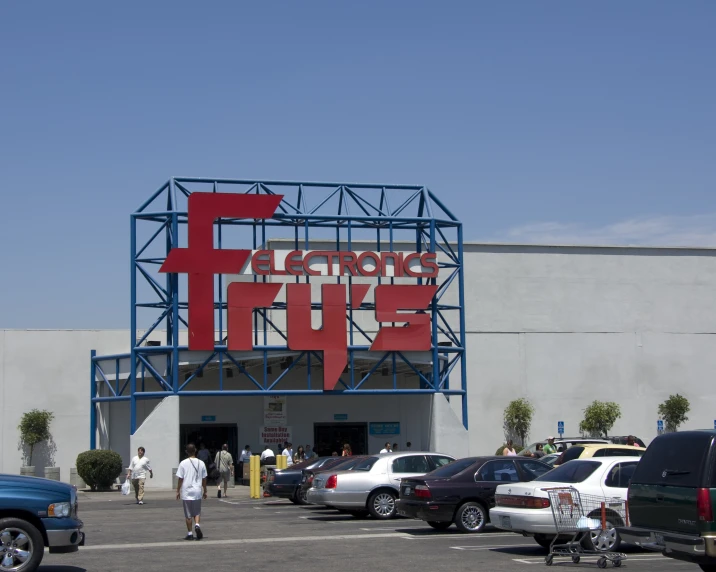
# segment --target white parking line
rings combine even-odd
[[[670,564],[676,565],[678,564],[691,566],[692,564],[671,559],[669,559],[661,555],[627,555],[627,558],[623,561],[627,563],[635,561],[670,561]],[[545,561],[545,557],[540,557],[538,558],[533,558],[513,559],[513,561],[523,564],[539,564],[544,565]],[[597,561],[599,557],[590,555],[581,555],[581,562],[588,562],[593,563]],[[554,563],[556,564],[562,562],[566,563],[570,562],[569,558],[564,557],[563,561],[558,558],[555,558]]]
[[[467,551],[492,550],[498,548],[530,547],[535,546],[532,544],[503,544],[499,545],[479,546],[450,546],[451,549]],[[541,560],[544,561],[544,559]]]

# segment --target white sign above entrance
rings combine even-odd
[[[284,426],[287,425],[287,396],[264,396],[264,425]]]

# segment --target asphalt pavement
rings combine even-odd
[[[204,538],[200,541],[183,541],[186,532],[181,505],[172,491],[148,492],[143,506],[118,493],[81,494],[80,515],[85,524],[86,544],[78,553],[63,555],[45,555],[40,572],[83,572],[87,571],[134,572],[139,569],[158,571],[184,569],[210,569],[217,572],[282,567],[290,567],[293,572],[321,570],[370,570],[376,572],[403,570],[465,570],[512,571],[543,566],[545,553],[532,539],[494,529],[476,535],[462,534],[452,527],[446,531],[436,531],[420,521],[401,519],[380,521],[369,518],[359,519],[315,506],[301,507],[280,499],[249,499],[248,487],[238,487],[229,491],[229,498],[217,499],[213,488],[211,498],[204,502],[202,512]],[[639,571],[699,571],[698,567],[627,547],[628,558],[621,569]],[[579,564],[557,559],[552,568],[597,569],[595,558],[584,557]]]

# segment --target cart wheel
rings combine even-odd
[[[622,562],[621,558],[616,558],[615,560],[614,558],[613,565],[615,567],[621,567]]]
[[[554,555],[550,554],[545,557],[545,563],[547,566],[551,566],[553,562],[553,556]]]
[[[578,555],[573,555],[571,558],[573,563],[576,564],[578,564],[580,561],[580,556]]]
[[[605,557],[601,557],[597,562],[598,567],[603,569],[606,568],[607,564],[607,560]]]

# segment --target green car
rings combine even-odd
[[[659,436],[650,444],[637,467],[631,480],[628,493],[628,526],[617,527],[623,541],[660,552],[665,556],[697,564],[705,571],[716,572],[716,523],[714,519],[714,503],[716,499],[716,431],[711,430],[672,433]]]

